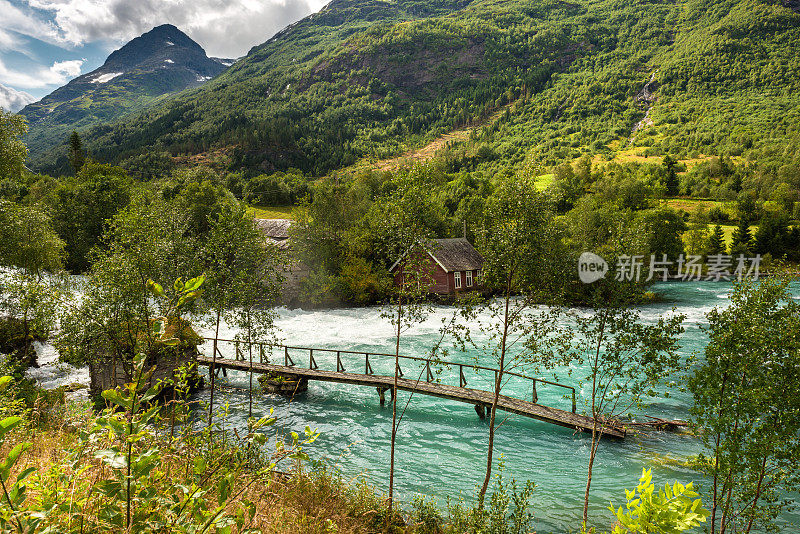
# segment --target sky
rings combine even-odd
[[[176,26],[201,45],[209,56],[231,58],[241,57],[253,46],[262,43],[282,28],[323,7],[329,0],[0,0],[0,106],[7,111],[16,111],[26,104],[37,100],[76,77],[91,71],[102,65],[108,55],[132,39],[159,25],[169,23]]]

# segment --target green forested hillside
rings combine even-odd
[[[600,154],[631,146],[645,147],[648,155],[671,154],[683,159],[700,154],[743,157],[777,169],[793,158],[799,141],[800,17],[797,4],[770,0],[593,1],[461,0],[420,1],[336,0],[321,11],[285,29],[210,83],[175,97],[121,123],[100,126],[85,134],[91,151],[97,158],[118,161],[155,149],[177,155],[227,149],[231,169],[246,168],[261,171],[297,169],[318,176],[363,159],[393,156],[461,125],[476,122],[497,110],[508,110],[497,122],[473,135],[473,145],[485,145],[482,167],[546,168],[585,153]],[[632,130],[649,113],[632,140]]]

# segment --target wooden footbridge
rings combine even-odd
[[[249,343],[232,340],[218,340],[216,357],[199,353],[197,363],[209,367],[209,373],[230,369],[251,373],[294,376],[302,379],[376,387],[383,405],[385,391],[391,392],[394,382],[393,369],[396,355],[368,352],[360,352],[280,345],[256,342]],[[399,365],[398,389],[474,405],[476,412],[484,418],[495,396],[493,391],[469,388],[465,370],[487,373],[496,381],[499,371],[495,368],[400,355],[400,363],[417,364],[419,371],[417,379],[406,376]],[[515,379],[530,383],[531,400],[500,395],[497,409],[580,431],[591,432],[594,423],[592,418],[576,413],[576,393],[574,387],[505,370],[502,375],[506,380]],[[564,400],[571,399],[571,411],[543,405],[538,402],[538,387],[560,388],[565,393]],[[626,432],[623,426],[617,422],[605,422],[603,430],[605,436],[623,438]],[[458,385],[445,384],[438,377],[444,368],[458,370]],[[233,345],[233,358],[225,356],[219,348],[224,345]],[[321,355],[326,355],[330,369],[321,368],[316,360]],[[373,366],[388,367],[388,374],[374,373]],[[213,339],[205,338],[207,346],[213,347]],[[332,354],[336,355],[336,364],[333,370]]]

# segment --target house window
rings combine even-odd
[[[466,287],[472,287],[473,283],[473,275],[472,271],[466,271]]]
[[[462,287],[461,282],[461,273],[459,272],[455,272],[454,275],[454,281],[455,289],[459,289]]]
[[[480,284],[482,275],[482,271],[480,269],[476,271],[476,275],[475,280],[476,278],[476,283]]]

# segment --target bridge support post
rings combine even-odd
[[[478,414],[479,418],[483,420],[484,419],[486,418],[486,413],[485,406],[481,404],[476,404],[474,407],[477,414]]]
[[[392,389],[387,387],[379,386],[376,388],[379,396],[380,404],[380,405],[384,407],[386,398],[385,397],[385,393],[388,389],[389,393],[389,397],[391,401],[392,399]]]

